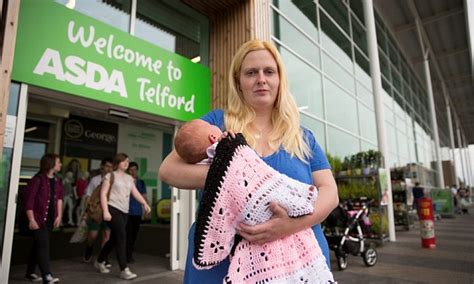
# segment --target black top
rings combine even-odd
[[[419,199],[424,197],[424,191],[423,187],[416,186],[412,188],[413,192],[414,199]]]

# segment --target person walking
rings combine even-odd
[[[52,229],[60,226],[62,217],[63,189],[63,185],[61,179],[55,175],[61,170],[62,165],[58,155],[49,153],[43,156],[40,161],[40,170],[29,182],[25,194],[25,207],[26,213],[29,223],[29,228],[32,232],[33,236],[33,245],[30,251],[27,264],[26,277],[27,280],[36,282],[43,281],[43,283],[54,283],[59,281],[59,278],[54,277],[50,268],[50,249],[49,240]],[[35,274],[35,269],[38,264],[41,272],[41,277]]]
[[[127,226],[126,230],[127,234],[127,252],[126,256],[127,260],[127,263],[134,263],[135,261],[133,255],[135,244],[140,227],[142,219],[143,213],[143,209],[141,204],[132,196],[130,196],[129,210]],[[129,166],[127,171],[134,180],[135,185],[138,191],[143,197],[148,204],[146,196],[146,187],[145,182],[138,177],[138,170],[139,168],[137,162],[130,162]]]
[[[129,161],[128,156],[124,153],[118,153],[114,159],[114,171],[106,175],[102,184],[100,201],[103,212],[103,218],[105,222],[111,230],[111,234],[109,240],[104,244],[94,265],[100,273],[109,273],[110,271],[105,265],[105,261],[109,253],[115,248],[118,262],[121,271],[120,278],[128,280],[138,277],[129,268],[126,261],[126,228],[129,209],[130,195],[132,195],[139,203],[143,205],[145,213],[152,211],[146,201],[136,188],[133,178],[125,172],[129,166]],[[113,175],[113,181],[111,185],[111,175]]]
[[[239,224],[238,233],[251,243],[263,245],[311,227],[329,266],[329,251],[327,242],[319,225],[338,204],[337,188],[327,159],[311,131],[301,126],[298,108],[289,91],[287,77],[283,63],[277,49],[270,41],[252,40],[243,44],[233,58],[229,72],[229,86],[228,101],[225,110],[214,110],[200,118],[226,131],[236,133],[243,133],[248,143],[266,163],[276,170],[303,183],[314,184],[319,190],[319,196],[314,206],[314,213],[298,218],[290,218],[285,210],[273,201],[269,206],[274,216],[269,221],[253,226]],[[203,188],[209,167],[208,165],[188,164],[173,150],[162,163],[159,172],[161,180],[173,186],[183,189]],[[194,249],[194,236],[195,224],[190,229],[188,240],[188,252],[185,271],[184,283],[222,283],[229,267],[229,259],[208,270],[197,270],[192,263],[192,253]]]
[[[87,238],[84,252],[83,261],[87,263],[91,261],[92,256],[93,252],[93,247],[94,243],[98,236],[100,231],[102,231],[102,239],[101,248],[108,241],[110,234],[110,229],[106,226],[104,222],[98,223],[88,216],[87,217],[87,212],[84,212],[83,217],[86,221],[88,230]],[[103,177],[108,173],[112,172],[113,168],[113,162],[111,158],[104,158],[101,162],[99,174],[93,176],[88,184],[85,195],[85,208],[87,208],[87,204],[89,199],[93,192],[102,182]],[[111,266],[108,262],[106,267],[110,268]]]

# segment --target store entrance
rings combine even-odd
[[[50,152],[59,154],[63,164],[61,175],[63,181],[67,174],[76,190],[77,181],[83,179],[87,181],[99,171],[101,159],[112,157],[117,153],[124,152],[139,166],[138,175],[146,184],[146,196],[152,208],[151,215],[142,217],[142,222],[135,246],[135,260],[139,266],[141,258],[152,257],[159,260],[155,263],[169,269],[171,205],[171,189],[158,179],[158,169],[162,160],[170,152],[174,127],[171,121],[135,111],[111,106],[106,104],[30,86],[28,96],[28,104],[21,164],[16,224],[12,251],[11,266],[25,265],[31,244],[31,240],[21,229],[23,207],[21,197],[29,179],[38,171],[40,158],[46,153]],[[84,253],[84,243],[70,243],[70,239],[75,230],[81,213],[79,198],[72,192],[72,201],[65,206],[63,213],[63,226],[51,234],[51,260],[70,259],[81,261]],[[100,239],[96,243],[93,255],[94,260],[100,248]],[[115,254],[111,254],[110,258],[115,260]]]

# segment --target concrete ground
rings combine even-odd
[[[355,256],[349,256],[348,268],[344,271],[337,271],[337,265],[332,252],[332,266],[335,278],[340,283],[459,283],[474,284],[474,207],[470,207],[471,215],[458,215],[453,219],[443,219],[435,223],[436,249],[425,249],[421,247],[420,233],[417,225],[409,231],[397,231],[397,241],[391,243],[387,242],[377,248],[378,256],[378,263],[373,267],[366,267],[361,257]],[[88,284],[97,283],[124,283],[129,282],[175,284],[183,281],[183,271],[169,271],[167,267],[169,262],[167,258],[158,254],[150,255],[141,250],[136,256],[136,263],[131,265],[132,270],[140,276],[136,280],[130,281],[123,281],[118,278],[119,271],[112,255],[110,260],[113,264],[112,272],[108,275],[102,275],[96,272],[91,264],[82,263],[81,258],[76,256],[52,261],[52,269],[62,283],[77,283],[83,284],[86,280]],[[11,267],[9,283],[26,283],[23,279],[25,268],[25,264],[16,264]]]

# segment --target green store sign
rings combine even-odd
[[[18,81],[51,89],[111,104],[184,121],[198,118],[210,110],[210,73],[208,68],[192,62],[188,59],[163,49],[127,33],[115,29],[108,25],[51,1],[22,0],[21,4],[12,79]]]

